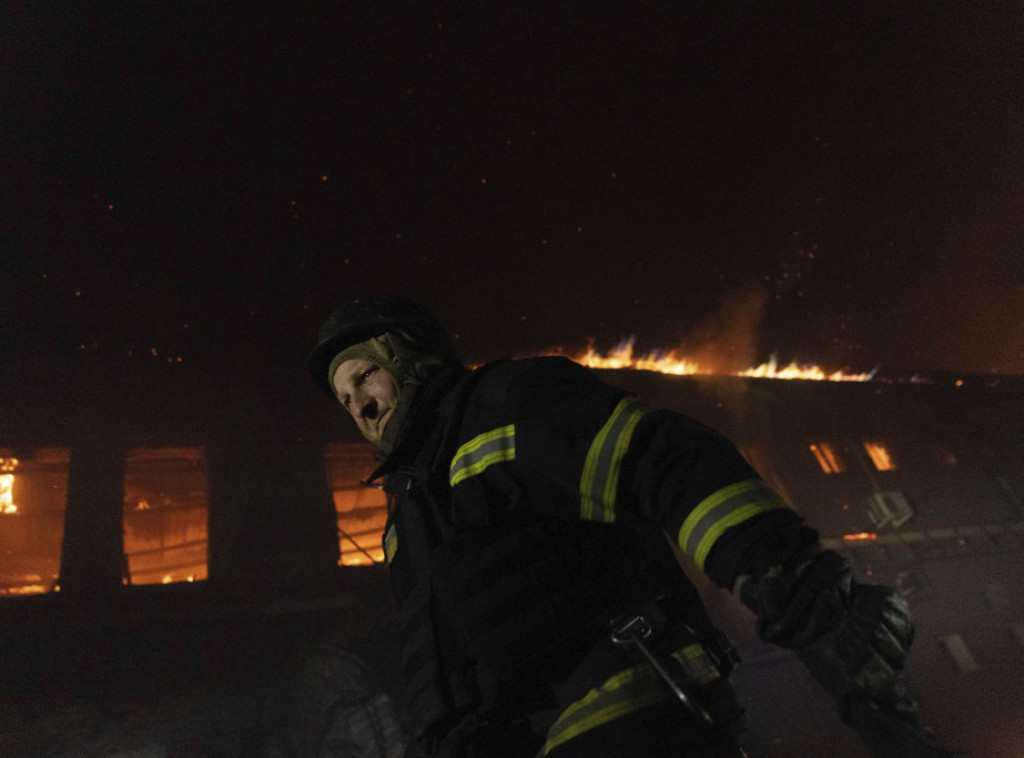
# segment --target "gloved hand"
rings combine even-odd
[[[861,584],[851,579],[849,568],[839,555],[827,550],[810,556],[789,571],[779,568],[769,572],[744,592],[744,601],[759,613],[758,632],[762,639],[792,649],[813,676],[834,698],[844,721],[855,730],[877,758],[936,758],[956,755],[938,747],[921,722],[917,707],[904,686],[903,667],[915,632],[906,600],[888,587]]]
[[[914,632],[908,606],[902,597],[887,587],[861,584],[851,580],[846,612],[836,627],[809,644],[793,650],[815,678],[835,698],[841,718],[858,733],[873,755],[879,758],[936,758],[956,755],[939,747],[922,723],[915,702],[906,691],[903,670]]]
[[[956,751],[944,748],[937,744],[934,734],[921,723],[916,707],[910,698],[895,708],[885,706],[873,700],[863,693],[855,692],[847,696],[841,715],[846,723],[856,731],[874,756],[881,758],[958,758],[961,754]]]

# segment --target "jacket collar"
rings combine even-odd
[[[412,466],[423,445],[441,422],[438,411],[442,402],[454,385],[471,373],[470,369],[459,366],[442,368],[432,375],[416,392],[400,438],[394,449],[368,478],[367,483],[372,482],[403,467]]]

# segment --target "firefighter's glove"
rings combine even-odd
[[[852,580],[849,567],[840,556],[828,550],[807,556],[790,569],[778,567],[744,587],[740,597],[758,613],[758,634],[763,640],[792,649],[813,676],[833,697],[844,721],[854,728],[877,757],[908,758],[953,755],[939,751],[923,729],[914,700],[907,694],[903,681],[903,667],[915,632],[905,599],[887,587],[860,584]]]
[[[902,699],[894,706],[888,706],[873,700],[862,692],[855,692],[848,695],[841,713],[845,722],[858,733],[873,755],[882,758],[962,758],[962,754],[939,746],[933,733],[922,725],[913,700],[904,693]]]

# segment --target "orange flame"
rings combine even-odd
[[[16,513],[18,509],[17,505],[13,502],[13,487],[15,478],[14,474],[19,462],[17,458],[0,458],[0,479],[0,513],[9,514]]]
[[[601,369],[636,369],[675,375],[710,375],[724,373],[703,367],[696,361],[680,355],[677,351],[651,351],[640,357],[634,356],[635,337],[631,337],[604,354],[598,353],[592,344],[577,354],[568,356],[573,361],[590,368]],[[866,382],[873,379],[877,370],[864,373],[850,373],[843,371],[828,372],[815,365],[798,365],[795,361],[781,368],[773,355],[767,363],[741,371],[723,372],[727,375],[758,378],[785,379],[799,379],[821,381],[845,381]],[[545,355],[564,355],[561,350],[550,350]]]
[[[690,375],[700,373],[698,364],[685,358],[678,357],[675,351],[664,353],[652,351],[641,357],[637,358],[633,356],[634,338],[622,342],[614,349],[603,355],[598,354],[592,344],[571,359],[587,367],[599,369],[632,369],[647,370],[676,375]]]

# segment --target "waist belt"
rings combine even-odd
[[[710,636],[702,636],[680,621],[671,622],[657,600],[642,604],[635,611],[615,617],[609,624],[610,639],[615,645],[634,651],[653,668],[660,682],[676,701],[699,723],[709,727],[732,727],[743,721],[743,713],[736,703],[726,679],[740,662],[738,653],[721,631],[715,628]],[[728,691],[728,697],[722,698],[723,691]],[[708,686],[717,681],[717,687]],[[683,628],[672,629],[676,624]]]

